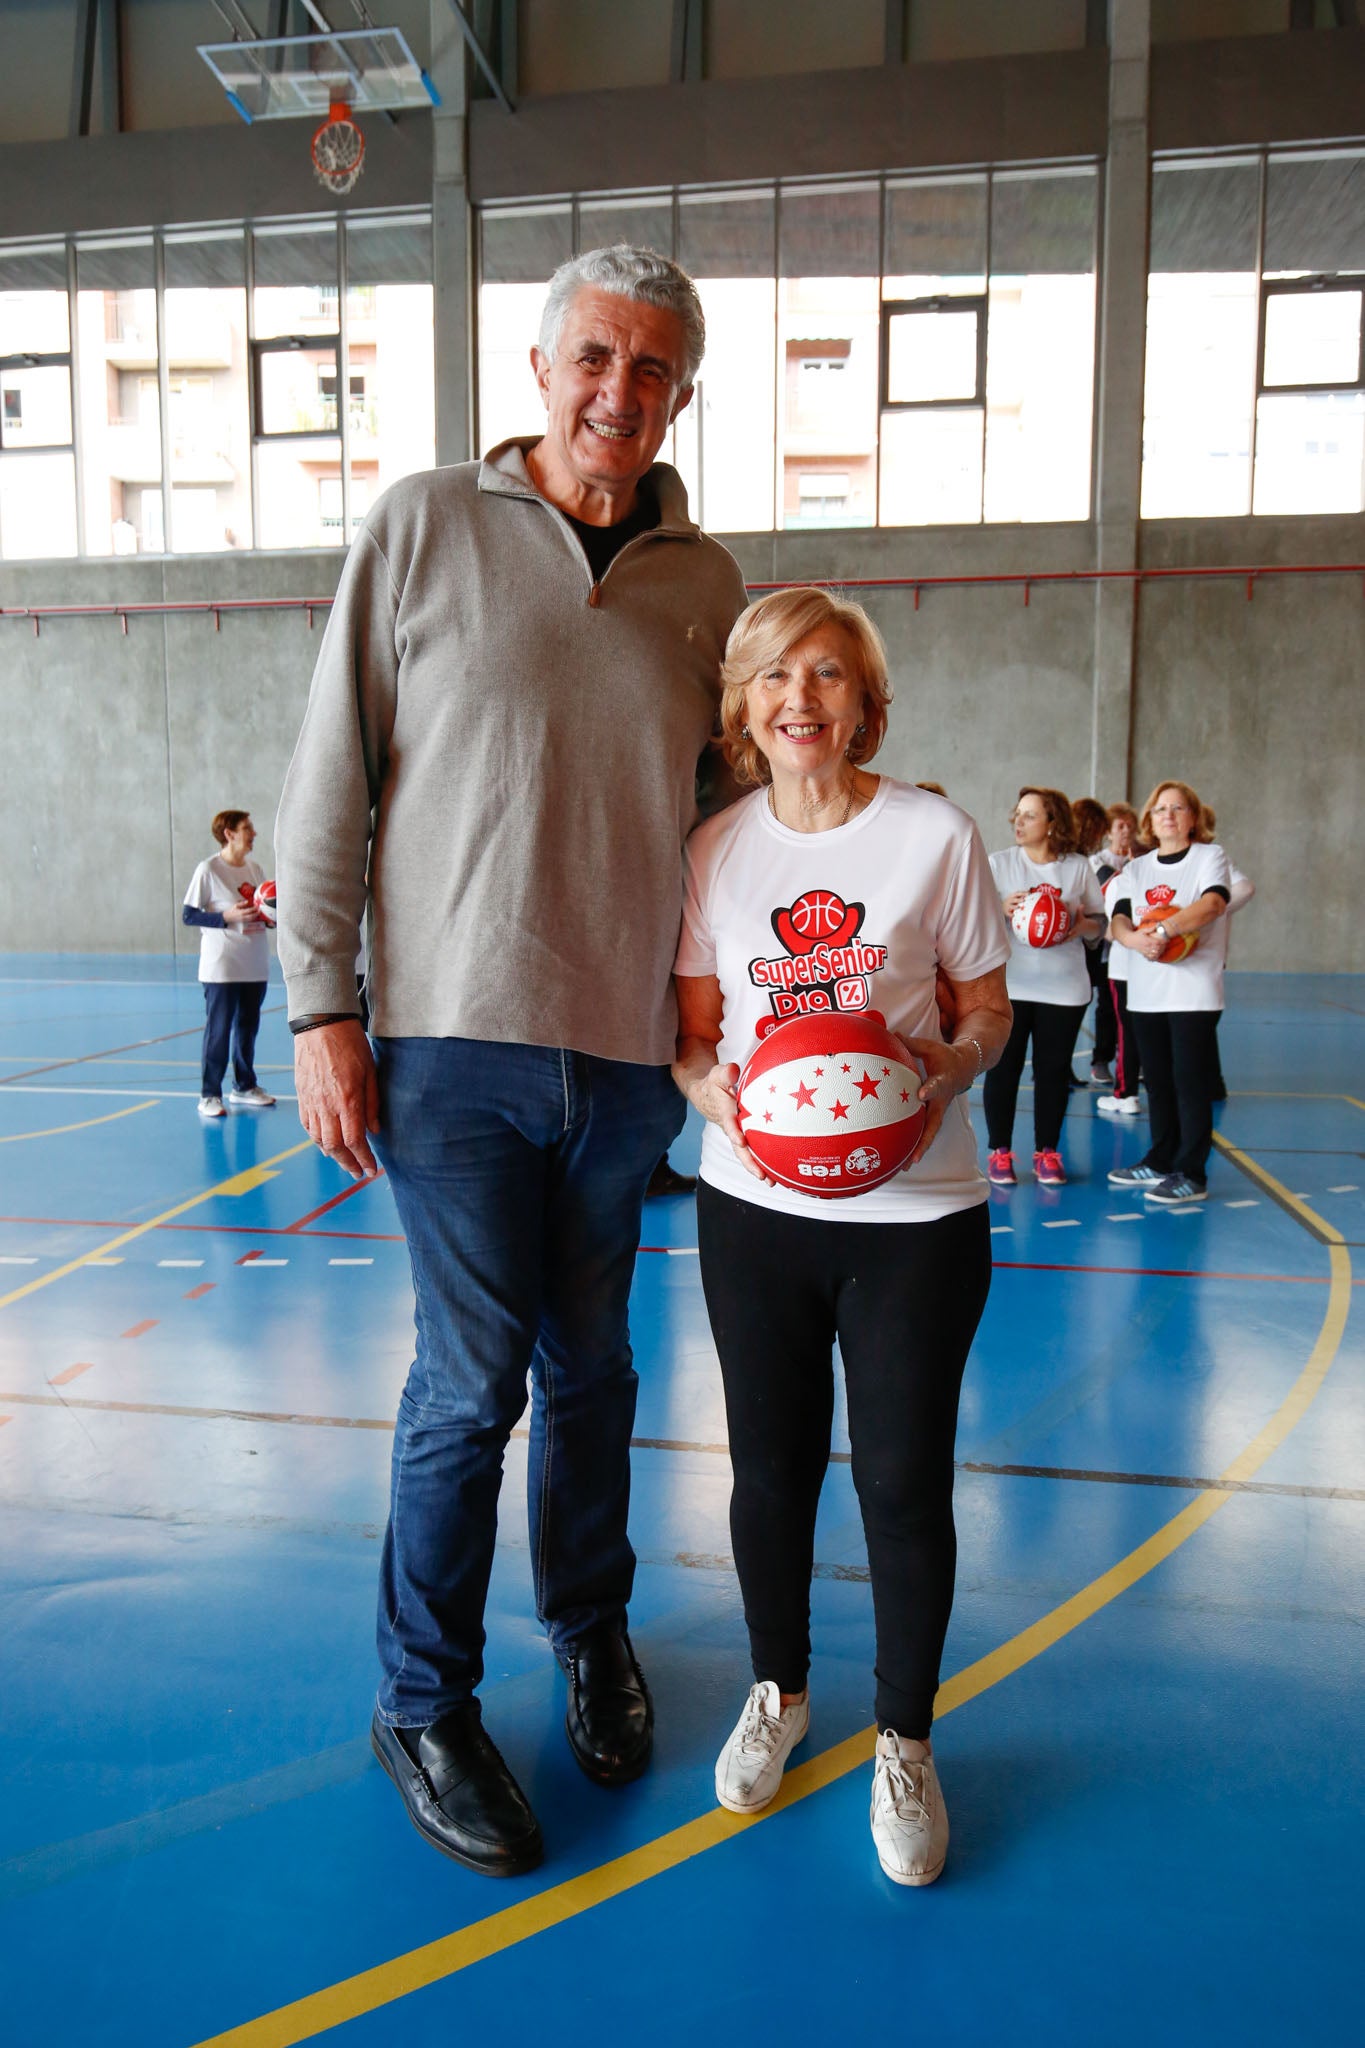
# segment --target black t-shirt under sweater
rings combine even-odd
[[[611,562],[624,546],[634,537],[659,525],[661,516],[656,492],[647,478],[639,484],[635,507],[625,518],[608,526],[591,525],[565,514],[583,546],[594,582],[600,582]]]

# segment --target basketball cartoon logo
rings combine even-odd
[[[846,904],[838,894],[827,890],[812,889],[805,892],[788,908],[774,910],[771,921],[775,934],[792,956],[804,956],[821,943],[834,947],[846,945],[856,936],[865,915],[865,906],[860,903]]]

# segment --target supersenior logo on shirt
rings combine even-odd
[[[802,893],[791,906],[775,909],[770,917],[773,930],[784,950],[781,954],[751,959],[747,968],[751,984],[769,992],[776,1022],[800,1015],[860,1012],[871,1007],[871,977],[886,966],[889,948],[858,940],[866,911],[863,903],[847,903],[835,892],[813,888]]]

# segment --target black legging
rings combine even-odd
[[[1212,1143],[1212,1107],[1220,1072],[1217,1039],[1218,1012],[1130,1012],[1129,1021],[1135,1028],[1148,1095],[1151,1141],[1143,1162],[1164,1174],[1178,1173],[1203,1184]]]
[[[868,1554],[876,1631],[877,1725],[922,1741],[928,1737],[953,1594],[956,1554],[952,1501],[958,1399],[966,1359],[989,1289],[991,1257],[985,1205],[920,1224],[865,1224],[792,1216],[719,1192],[702,1180],[697,1190],[701,1273],[724,1382],[733,1478],[731,1529],[755,1676],[794,1694],[805,1688],[810,1659],[810,1591],[817,1506],[829,1455],[833,1405],[832,1345],[837,1336],[844,1365],[852,1459]]]
[[[983,1091],[989,1150],[1010,1150],[1018,1089],[1030,1036],[1033,1044],[1035,1151],[1055,1150],[1060,1137],[1071,1080],[1071,1060],[1087,1004],[1076,1006],[1014,1000],[1012,1030],[998,1064],[986,1074]]]

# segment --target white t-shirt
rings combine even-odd
[[[754,1049],[761,1020],[798,1014],[805,999],[820,991],[819,1008],[854,1012],[874,1008],[902,1035],[942,1040],[935,998],[936,968],[959,982],[974,979],[1005,963],[1008,951],[999,899],[979,834],[970,817],[946,800],[884,776],[867,808],[847,824],[815,835],[791,830],[775,819],[763,788],[700,825],[686,844],[683,926],[674,972],[683,977],[717,976],[723,997],[723,1032],[716,1059],[743,1065]],[[951,1103],[932,1148],[914,1167],[864,1194],[833,1202],[760,1182],[741,1167],[721,1130],[708,1122],[702,1147],[701,1177],[724,1193],[789,1213],[845,1222],[925,1222],[983,1202],[987,1192],[964,1099]],[[802,934],[817,909],[831,936],[819,940]]]
[[[1128,1006],[1131,1011],[1167,1013],[1222,1010],[1225,933],[1210,944],[1208,927],[1200,932],[1195,950],[1178,962],[1153,962],[1131,948],[1124,949],[1128,975]],[[1217,843],[1194,844],[1176,858],[1164,858],[1152,851],[1135,858],[1124,871],[1113,899],[1116,904],[1128,903],[1131,922],[1137,926],[1148,909],[1156,906],[1175,912],[1195,905],[1209,889],[1231,890],[1229,866],[1224,850]]]
[[[1012,1000],[1077,1006],[1089,1003],[1091,991],[1082,938],[1075,931],[1063,942],[1048,948],[1031,947],[1007,924],[1010,952],[1007,968],[1008,991]],[[1086,856],[1074,853],[1053,861],[1036,863],[1017,845],[990,854],[990,866],[999,897],[1048,885],[1057,888],[1074,917],[1080,910],[1102,915],[1103,899],[1099,884]]]
[[[200,945],[199,981],[212,983],[267,982],[271,957],[266,926],[235,925],[222,928],[199,927]],[[198,864],[183,901],[193,909],[222,912],[250,898],[266,877],[260,865],[249,857],[240,867],[231,866],[222,855],[216,855]]]
[[[1108,946],[1107,961],[1109,980],[1127,982],[1130,950],[1115,941]],[[1127,887],[1126,868],[1114,874],[1103,887],[1103,901],[1106,918],[1112,920],[1116,903],[1125,895]]]

